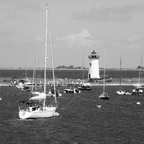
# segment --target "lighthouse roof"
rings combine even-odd
[[[97,54],[94,49],[91,53],[92,54],[87,57],[90,59],[99,59],[100,56],[98,55]]]
[[[97,54],[94,49],[91,53],[92,55]]]

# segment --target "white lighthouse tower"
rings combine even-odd
[[[94,49],[91,53],[92,54],[87,57],[90,59],[90,66],[88,76],[89,80],[100,79],[99,68],[99,63],[98,59],[101,57],[98,55],[97,54]]]

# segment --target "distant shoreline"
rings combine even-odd
[[[28,69],[22,68],[18,68],[10,67],[4,68],[0,67],[0,70],[33,70],[33,68],[26,68]],[[65,68],[59,69],[61,68],[56,68],[53,70],[89,70],[89,68],[81,69],[73,69],[75,68],[71,69]],[[140,69],[132,68],[122,68],[122,70],[138,70]],[[106,70],[120,70],[120,68],[106,68]],[[42,70],[45,68],[39,68],[36,70]],[[47,70],[52,70],[52,68],[47,68]],[[101,70],[103,70],[103,68],[98,69]]]

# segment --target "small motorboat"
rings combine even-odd
[[[142,95],[143,91],[141,88],[137,87],[136,88],[132,90],[132,95]]]
[[[131,95],[133,93],[122,91],[124,90],[119,90],[115,92],[118,94],[116,95]]]
[[[84,83],[79,86],[78,87],[79,90],[91,90],[92,89],[90,83]]]
[[[81,91],[79,89],[75,88],[71,89],[64,89],[64,93],[71,93],[76,94],[77,93],[81,93]]]

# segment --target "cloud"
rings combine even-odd
[[[111,6],[104,6],[104,5],[100,7],[94,7],[88,11],[84,11],[80,12],[76,11],[72,13],[71,18],[73,20],[77,20],[94,21],[104,21],[102,22],[109,21],[124,21],[126,22],[131,20],[131,12],[140,11],[144,11],[144,6],[139,4],[134,4],[132,5],[127,5]]]
[[[130,36],[129,36],[127,40],[130,42],[134,42],[139,41],[144,39],[144,37],[139,35],[132,35]]]
[[[41,5],[40,1],[36,0],[26,0],[22,1],[17,1],[17,3],[15,5],[14,9],[17,10],[29,10],[38,11],[42,11],[41,7],[39,6]]]
[[[36,42],[42,43],[46,40],[44,40],[44,36],[37,36],[35,39]]]
[[[80,33],[75,34],[71,34],[67,36],[61,37],[58,38],[58,37],[55,38],[55,42],[57,42],[58,46],[61,47],[71,49],[85,49],[83,48],[91,49],[89,48],[96,49],[106,49],[104,48],[111,49],[119,49],[117,50],[124,49],[142,49],[144,44],[144,36],[140,35],[130,35],[129,37],[121,38],[115,38],[101,37],[93,39],[88,30],[82,30],[82,32]]]
[[[5,31],[0,31],[0,36],[8,36],[14,34],[13,32]]]
[[[88,47],[93,47],[95,43],[94,38],[93,40],[88,30],[84,29],[83,29],[81,33],[75,34],[71,34],[67,36],[64,37],[64,36],[60,38],[56,37],[55,40],[60,44],[67,47],[68,48],[81,48],[85,47],[90,48]]]
[[[123,38],[112,38],[104,37],[100,37],[96,39],[94,44],[95,48],[94,46],[95,49],[104,50],[105,48],[109,50],[110,51],[116,50],[117,51],[136,50],[136,49],[138,50],[143,49],[144,41],[144,37],[141,35],[131,35],[131,36]]]
[[[27,10],[38,11],[42,11],[41,4],[42,6],[42,2],[38,0],[12,0],[14,1],[10,0],[4,0],[2,1],[0,0],[0,11],[4,11],[17,10],[15,11],[23,10]]]
[[[13,13],[13,15],[12,13],[9,17],[8,15],[7,18],[14,19],[25,19],[26,17],[19,15],[17,15]]]
[[[1,0],[0,5],[0,11],[10,11],[14,8],[13,7],[14,4],[9,1],[10,2],[4,1],[2,2]]]
[[[124,49],[122,50],[131,49],[143,49],[144,41],[144,37],[140,35],[132,35],[126,38],[112,39],[111,40],[109,43],[108,47],[110,48],[117,49],[122,49],[120,50]],[[103,43],[103,44],[106,43],[106,39]]]

